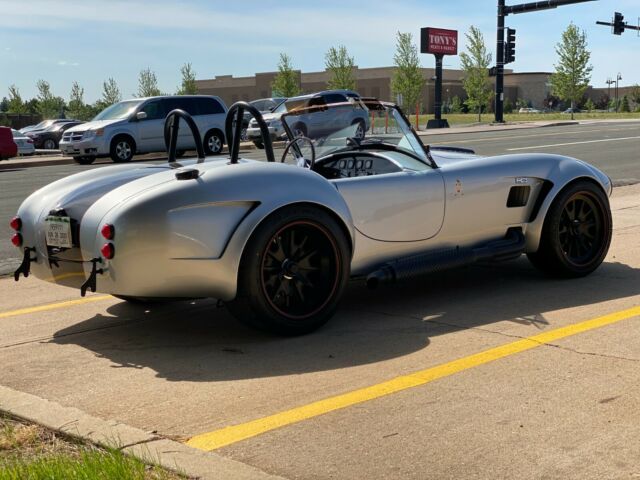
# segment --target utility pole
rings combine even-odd
[[[504,96],[504,75],[505,55],[505,17],[511,14],[518,14],[556,8],[560,6],[579,3],[583,3],[596,0],[547,0],[509,6],[506,5],[505,0],[498,0],[497,25],[496,69],[495,111],[495,122],[500,123],[504,122],[503,108]],[[511,51],[514,51],[515,45],[515,31],[513,31],[514,35],[513,42],[509,42]]]
[[[619,81],[623,79],[620,73],[618,73],[617,76],[615,83],[616,83],[615,90],[616,114],[619,110]]]
[[[608,95],[607,95],[609,103],[611,100],[611,85],[615,82],[609,77],[606,82],[608,86]],[[609,106],[607,106],[607,111],[609,110]]]

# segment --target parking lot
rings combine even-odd
[[[475,147],[481,155],[535,149],[575,155],[601,167],[617,184],[611,201],[614,221],[613,243],[606,261],[594,274],[580,280],[548,280],[531,267],[525,257],[499,266],[479,265],[372,291],[352,282],[337,315],[320,332],[297,338],[281,338],[258,333],[237,323],[214,299],[136,307],[106,295],[93,294],[81,299],[78,292],[28,278],[16,283],[9,277],[0,278],[0,319],[4,330],[0,340],[1,386],[180,442],[211,455],[227,458],[282,478],[639,478],[640,390],[640,333],[640,192],[638,163],[638,124],[625,123],[444,136],[426,142]],[[10,217],[21,200],[37,187],[86,167],[67,165],[1,172],[4,218]],[[6,230],[2,230],[4,270],[12,264]]]

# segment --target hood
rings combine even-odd
[[[80,124],[70,128],[65,131],[65,133],[72,132],[83,132],[87,130],[95,130],[101,128],[107,127],[127,120],[128,119],[115,119],[113,120],[108,120],[92,121]]]

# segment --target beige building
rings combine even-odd
[[[228,105],[240,100],[248,101],[272,96],[271,84],[278,72],[267,72],[248,77],[234,77],[230,75],[218,76],[212,79],[196,80],[199,94],[219,95]],[[518,97],[532,103],[533,107],[544,108],[549,92],[548,80],[551,74],[545,72],[517,73],[507,70],[505,77],[505,95],[514,105]],[[382,100],[398,102],[391,90],[391,83],[394,67],[364,68],[355,67],[354,71],[356,82],[356,90],[362,96],[376,97]],[[446,69],[443,73],[443,103],[449,103],[456,95],[462,99],[466,96],[462,84],[463,70]],[[328,89],[329,72],[324,71],[304,73],[297,72],[303,93],[310,93]],[[423,92],[423,111],[433,113],[435,89],[435,68],[422,68],[422,75],[426,82]]]

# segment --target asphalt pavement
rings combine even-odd
[[[106,295],[90,294],[82,300],[77,291],[31,279],[0,279],[0,365],[0,409],[87,438],[110,435],[128,452],[135,447],[139,455],[165,458],[165,465],[205,478],[373,479],[458,479],[462,478],[557,479],[618,479],[639,477],[640,433],[640,185],[615,188],[611,201],[614,223],[613,241],[607,259],[593,275],[577,280],[548,280],[523,258],[496,266],[473,266],[370,292],[360,283],[351,283],[336,316],[320,331],[298,338],[277,338],[245,328],[211,300],[136,307]],[[188,453],[197,451],[209,466],[195,461]],[[173,463],[177,451],[184,461]]]

